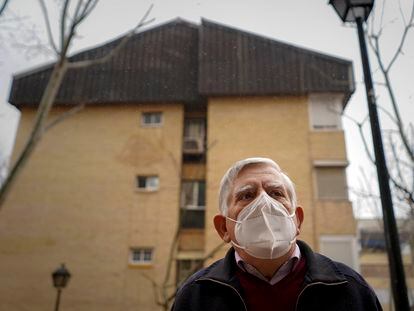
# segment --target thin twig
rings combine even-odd
[[[383,22],[385,10],[385,6],[386,0],[383,1],[382,11],[381,9],[380,25],[380,29],[379,34],[382,32],[383,26]]]
[[[4,1],[1,7],[0,8],[0,17],[2,14],[5,10],[7,6],[9,0],[4,0]]]
[[[155,20],[154,18],[148,21],[145,21],[145,20],[149,14],[153,6],[152,3],[151,5],[139,23],[125,36],[120,41],[117,46],[116,46],[109,52],[104,56],[100,58],[96,59],[80,61],[69,63],[69,68],[81,68],[106,62],[111,58],[126,44],[130,37],[132,37],[138,29],[154,21]]]
[[[46,131],[50,129],[59,123],[72,116],[85,108],[85,104],[80,104],[63,113],[48,123],[45,127],[44,131]]]
[[[402,9],[401,2],[402,1],[398,0],[399,9],[402,20],[405,27],[407,27],[407,24],[404,13]]]
[[[391,151],[394,161],[394,166],[396,170],[398,178],[405,187],[405,184],[403,176],[401,171],[399,158],[396,151],[393,139],[392,138],[392,134],[388,135],[389,143]]]
[[[76,18],[75,16],[75,27],[83,21],[91,12],[98,2],[100,0],[88,0],[86,4],[84,5],[83,10]]]
[[[47,8],[44,2],[44,0],[39,0],[40,5],[41,9],[44,19],[46,26],[47,33],[49,41],[50,44],[52,48],[57,55],[59,54],[59,52],[56,45],[54,41],[53,35],[51,30],[50,21],[48,14]]]
[[[159,294],[159,287],[157,283],[150,277],[144,273],[139,274],[142,276],[149,281],[150,281],[153,288],[154,294],[154,300],[157,305],[162,305],[162,303],[158,296]]]
[[[395,122],[399,130],[400,136],[407,153],[412,162],[414,159],[414,153],[410,146],[404,130],[404,126],[402,121],[392,85],[391,81],[389,77],[389,70],[397,58],[402,47],[405,41],[406,36],[410,27],[412,26],[412,22],[414,17],[414,1],[413,6],[411,14],[409,26],[404,29],[404,33],[400,42],[399,47],[393,58],[387,67],[383,62],[379,44],[379,36],[377,35],[370,37],[369,43],[373,50],[380,68],[385,80],[386,86],[388,92],[395,117]]]
[[[64,50],[66,33],[65,31],[66,27],[66,22],[67,12],[69,4],[69,0],[65,0],[62,10],[60,22],[60,39],[61,39],[60,50],[61,52]],[[78,7],[80,5],[81,1],[79,1],[78,3]]]
[[[413,1],[413,6],[411,10],[411,15],[408,24],[405,24],[405,27],[398,47],[395,53],[387,67],[385,72],[387,72],[389,71],[396,60],[399,54],[401,54],[403,46],[404,46],[408,32],[411,27],[413,27],[414,13],[414,3]]]

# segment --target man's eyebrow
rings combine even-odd
[[[284,192],[287,192],[287,189],[284,183],[282,182],[271,182],[267,183],[263,186],[267,189],[280,189]]]
[[[235,189],[234,194],[236,196],[241,193],[249,190],[254,190],[257,188],[253,185],[248,184],[243,186],[242,186],[237,189]]]
[[[280,181],[271,181],[273,182],[268,182],[264,185],[267,187],[283,187],[284,189],[284,183]]]

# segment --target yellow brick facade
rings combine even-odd
[[[154,300],[151,283],[143,274],[160,283],[164,278],[169,250],[177,225],[180,181],[183,108],[181,104],[131,106],[111,105],[87,107],[82,111],[60,123],[48,131],[20,176],[2,211],[0,221],[0,255],[2,264],[0,268],[0,310],[52,310],[56,292],[51,283],[51,272],[64,261],[73,276],[62,297],[62,309],[68,310],[154,310]],[[128,261],[129,247],[155,247],[153,266],[143,270],[130,268]],[[160,191],[144,193],[136,190],[136,174],[154,174],[160,177]],[[163,125],[158,128],[141,128],[141,111],[163,111]],[[18,151],[26,136],[34,115],[34,110],[23,109],[17,144]],[[62,113],[65,109],[58,108],[53,111],[51,119]]]
[[[274,158],[297,186],[299,204],[304,207],[305,217],[301,237],[317,250],[320,235],[356,234],[351,204],[347,201],[321,201],[316,198],[314,161],[346,161],[343,131],[312,131],[309,121],[309,101],[307,96],[268,97],[220,97],[207,99],[206,112],[187,113],[183,104],[98,105],[90,106],[55,126],[47,132],[16,183],[1,213],[0,222],[0,273],[5,281],[0,283],[0,310],[24,310],[29,305],[31,310],[46,310],[52,308],[56,296],[49,274],[64,261],[73,275],[69,285],[63,292],[62,302],[65,310],[157,310],[151,279],[161,284],[165,278],[170,251],[179,221],[181,180],[206,180],[205,229],[184,229],[177,242],[178,252],[174,255],[169,286],[175,283],[175,258],[200,258],[221,243],[211,221],[218,211],[217,194],[221,177],[232,163],[245,157],[260,156]],[[183,163],[182,152],[184,119],[189,116],[205,117],[207,123],[206,160],[199,163]],[[129,247],[154,247],[153,265],[148,266],[131,265],[128,260]],[[136,175],[159,175],[159,191],[147,192],[136,190]],[[23,109],[16,149],[20,149],[28,133],[34,114],[33,109]],[[159,127],[141,127],[141,112],[163,112],[162,123]],[[68,109],[63,108],[55,108],[52,113],[51,120]],[[218,258],[224,253],[224,249],[214,257]]]

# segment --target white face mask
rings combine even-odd
[[[289,214],[285,207],[281,203],[270,197],[267,193],[263,192],[252,202],[243,209],[239,214],[236,220],[226,217],[228,219],[236,223],[235,228],[235,236],[239,244],[232,241],[232,244],[242,249],[252,256],[261,259],[273,259],[278,258],[286,254],[290,249],[292,244],[296,241],[297,229],[294,220],[295,212]]]

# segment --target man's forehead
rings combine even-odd
[[[252,181],[246,181],[246,182],[238,184],[234,186],[234,191],[233,191],[235,194],[246,191],[250,190],[255,189],[257,188],[257,184]],[[284,183],[281,181],[283,180],[270,180],[272,181],[267,181],[263,183],[265,187],[270,187],[274,188],[279,187],[283,187],[284,189]]]
[[[252,168],[252,169],[247,168],[242,170],[235,179],[233,185],[233,190],[239,192],[248,189],[254,188],[257,183],[258,182],[262,183],[266,186],[279,187],[284,186],[284,182],[281,173],[272,166],[267,166],[267,167],[259,169]]]
[[[239,179],[260,177],[265,175],[266,177],[267,178],[272,179],[276,181],[282,179],[281,172],[277,169],[269,164],[265,164],[259,163],[261,164],[253,164],[245,167],[240,171],[235,179],[235,181],[239,180]]]

